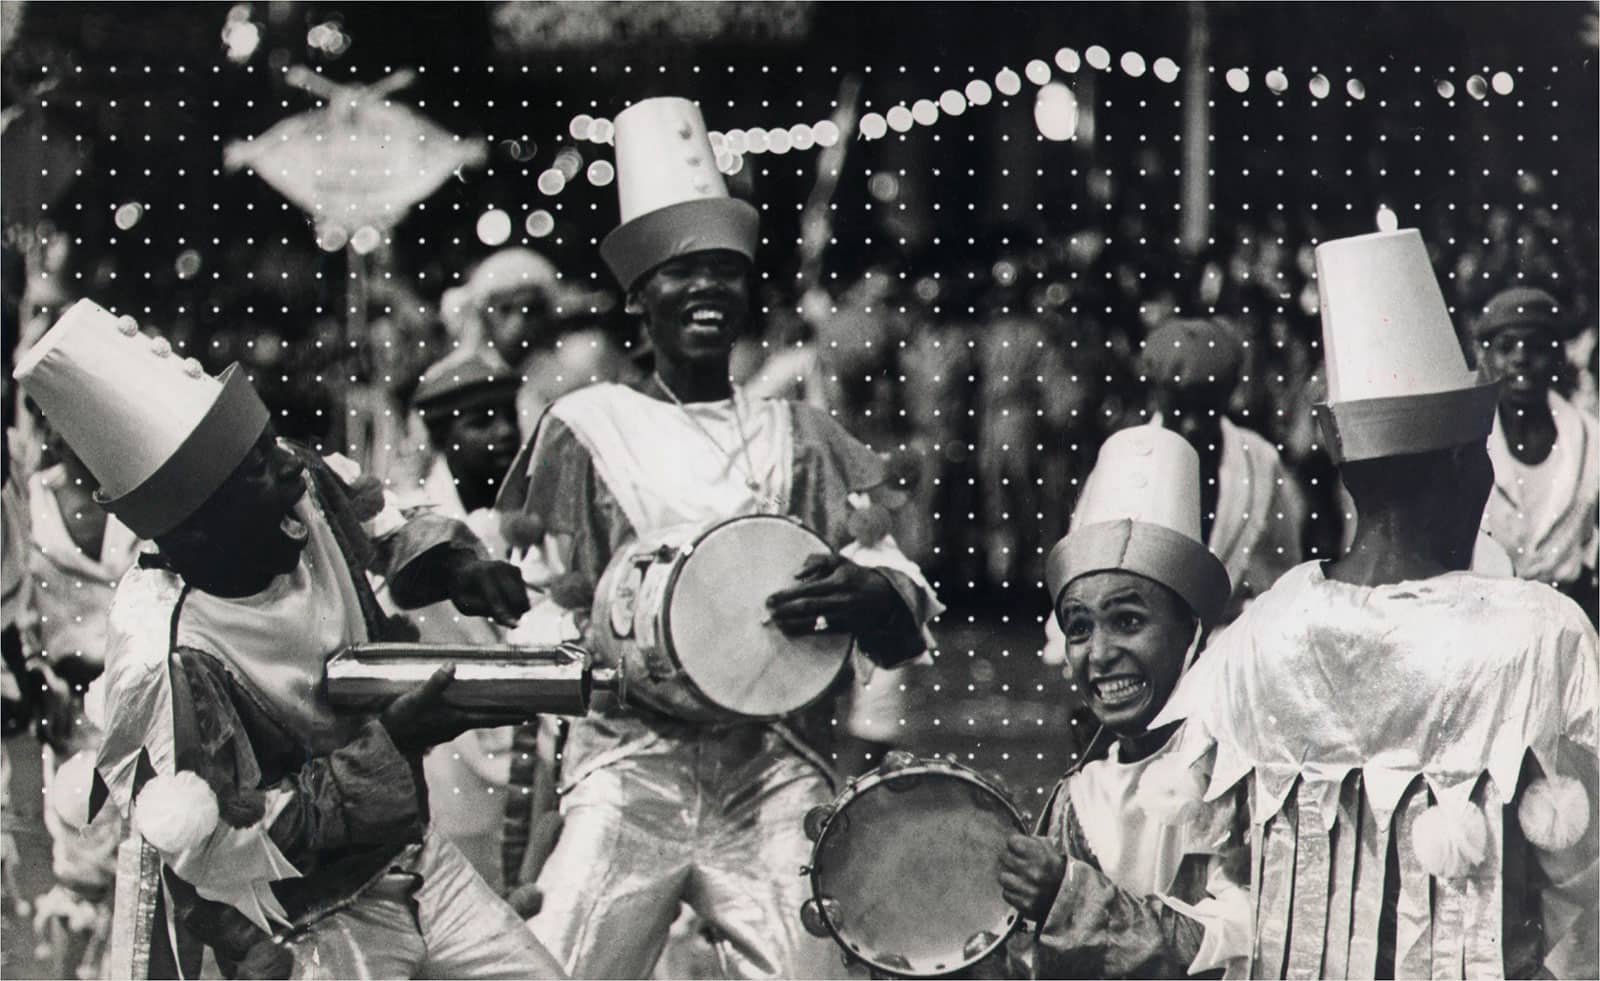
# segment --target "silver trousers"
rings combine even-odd
[[[683,902],[689,905],[709,929],[720,976],[734,978],[809,978],[845,976],[839,950],[831,941],[815,938],[804,930],[798,912],[810,889],[800,870],[811,854],[802,824],[806,810],[833,797],[825,777],[767,727],[751,726],[666,739],[586,773],[561,799],[564,829],[538,880],[544,905],[528,925],[575,978],[648,978]]]
[[[562,978],[566,976],[551,954],[530,934],[517,914],[486,884],[456,847],[431,829],[421,845],[412,846],[395,859],[390,872],[366,888],[351,905],[320,920],[289,942],[295,961],[292,979],[497,979]]]

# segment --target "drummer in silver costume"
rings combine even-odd
[[[1217,623],[1231,590],[1223,563],[1200,542],[1199,458],[1180,435],[1151,425],[1122,430],[1106,441],[1074,515],[1072,531],[1053,548],[1046,567],[1053,603],[1065,637],[1072,678],[1102,727],[1094,742],[1110,736],[1110,749],[1063,778],[1054,793],[1039,836],[1013,835],[1001,860],[998,880],[1006,900],[1039,925],[1026,972],[1036,977],[1182,977],[1239,967],[1248,960],[1250,912],[1245,849],[1229,843],[1244,812],[1238,800],[1185,804],[1197,776],[1178,762],[1176,726],[1149,727],[1201,645],[1202,629]]]
[[[655,373],[636,387],[603,384],[573,392],[554,403],[508,476],[499,507],[531,516],[545,531],[539,558],[558,573],[547,589],[552,602],[523,621],[525,640],[547,640],[584,629],[595,585],[614,554],[636,536],[671,527],[765,512],[795,517],[837,550],[808,562],[794,587],[769,597],[770,618],[786,633],[847,632],[878,663],[897,664],[925,650],[924,624],[942,609],[919,571],[895,546],[874,496],[885,479],[880,460],[825,414],[800,403],[745,398],[729,382],[729,351],[750,315],[750,268],[758,230],[756,209],[725,196],[698,110],[684,99],[651,99],[617,115],[616,145],[624,222],[601,248],[655,348]],[[689,904],[711,929],[724,974],[737,977],[828,977],[842,972],[836,948],[804,931],[799,914],[807,883],[798,873],[810,851],[801,823],[808,809],[831,798],[827,708],[805,710],[776,723],[692,724],[632,704],[613,707],[573,723],[560,756],[561,836],[538,878],[543,907],[528,923],[575,977],[646,977],[683,902]],[[551,635],[528,636],[543,615]]]

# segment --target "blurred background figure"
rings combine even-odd
[[[495,557],[505,558],[510,552],[491,504],[519,446],[515,402],[520,382],[491,347],[459,348],[429,367],[422,376],[410,403],[425,425],[432,459],[421,485],[396,495],[403,508],[425,508],[465,521]],[[469,731],[429,751],[422,761],[429,790],[429,808],[434,827],[453,841],[493,889],[503,893],[507,884],[502,868],[505,804],[510,777],[513,726]],[[448,601],[405,613],[425,642],[491,648],[506,643],[505,630],[486,618],[462,616]]]
[[[1472,326],[1472,336],[1478,347],[1482,375],[1502,382],[1500,401],[1488,446],[1495,473],[1495,485],[1484,514],[1484,530],[1509,553],[1517,577],[1549,583],[1578,602],[1595,621],[1599,586],[1596,575],[1600,511],[1600,433],[1595,418],[1559,394],[1555,387],[1571,374],[1562,345],[1576,334],[1576,319],[1549,293],[1531,288],[1512,288],[1492,297]]]
[[[1141,359],[1151,391],[1152,421],[1183,436],[1199,455],[1202,533],[1208,546],[1224,562],[1234,589],[1222,622],[1231,622],[1251,599],[1267,591],[1282,573],[1303,561],[1301,537],[1306,508],[1296,478],[1287,470],[1273,445],[1263,435],[1228,418],[1229,406],[1240,377],[1244,348],[1236,333],[1216,320],[1180,319],[1165,324],[1147,337]]]
[[[137,557],[138,542],[134,533],[94,502],[96,483],[86,467],[40,415],[35,419],[45,440],[43,467],[29,478],[23,508],[24,542],[21,555],[5,555],[25,577],[18,619],[37,737],[43,745],[43,819],[51,840],[51,889],[34,900],[33,932],[59,977],[99,978],[110,927],[116,850],[125,832],[116,810],[106,807],[85,827],[94,757],[102,740],[95,682],[104,667],[108,611],[116,585]]]
[[[606,326],[616,304],[608,293],[577,290],[562,283],[553,263],[529,248],[503,248],[480,261],[463,284],[445,292],[440,308],[453,343],[466,349],[491,349],[524,380],[517,395],[518,427],[525,438],[531,435],[544,408],[558,396],[584,385],[617,379],[625,367],[622,350]]]

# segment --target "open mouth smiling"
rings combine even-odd
[[[1091,682],[1093,696],[1104,706],[1112,709],[1125,707],[1138,701],[1149,690],[1149,682],[1141,676],[1124,674],[1098,679]]]

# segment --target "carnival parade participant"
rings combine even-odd
[[[516,424],[517,378],[492,349],[460,348],[427,368],[410,401],[427,429],[434,461],[418,490],[395,495],[401,507],[420,506],[465,523],[496,559],[511,554],[500,529],[500,514],[492,507],[499,485],[520,446]],[[432,826],[455,843],[491,887],[503,893],[502,830],[511,756],[512,727],[472,730],[430,751],[424,758]],[[489,648],[506,644],[505,630],[489,619],[463,615],[447,600],[406,613],[424,642]]]
[[[795,517],[838,551],[808,559],[794,585],[767,598],[769,617],[786,635],[849,632],[876,662],[893,665],[918,655],[928,643],[923,624],[941,609],[918,569],[901,555],[871,499],[884,484],[881,461],[824,414],[797,402],[749,399],[729,383],[729,350],[751,314],[751,265],[757,239],[757,209],[728,197],[698,109],[685,99],[659,98],[636,103],[614,119],[622,222],[601,249],[654,345],[655,374],[635,387],[599,384],[568,395],[552,405],[506,481],[501,507],[532,514],[545,529],[545,559],[560,573],[568,622],[584,622],[596,584],[615,554],[636,537],[670,528],[762,513]],[[776,723],[710,724],[678,721],[641,705],[620,705],[572,722],[561,756],[562,833],[537,882],[545,898],[530,926],[576,977],[645,977],[683,901],[716,933],[724,973],[736,977],[827,977],[841,971],[834,945],[804,932],[799,915],[807,884],[797,873],[810,851],[801,823],[807,809],[830,799],[825,710],[803,711]]]
[[[406,521],[340,457],[322,458],[274,437],[267,410],[236,365],[215,379],[128,319],[81,300],[18,363],[16,378],[95,476],[105,509],[158,548],[123,579],[112,604],[105,676],[105,739],[83,814],[89,818],[108,797],[160,858],[134,847],[119,854],[119,887],[129,890],[128,916],[154,912],[155,922],[134,926],[112,974],[192,977],[200,964],[193,938],[211,945],[225,973],[262,976],[371,978],[560,976],[560,969],[450,843],[429,830],[420,759],[424,751],[469,729],[509,721],[507,714],[456,710],[442,700],[451,674],[446,668],[375,715],[335,712],[325,698],[325,659],[350,644],[384,637],[389,625],[372,596],[366,570],[381,572],[398,604],[412,608],[447,594],[462,611],[512,622],[528,605],[517,573],[487,558],[462,525],[434,515]]]
[[[1215,640],[1177,690],[1155,726],[1185,718],[1179,759],[1209,762],[1208,799],[1248,781],[1255,909],[1250,974],[1259,977],[1597,977],[1596,906],[1597,645],[1595,631],[1576,604],[1544,584],[1466,571],[1494,474],[1486,447],[1500,392],[1468,370],[1419,233],[1404,229],[1326,242],[1316,251],[1329,389],[1319,420],[1359,516],[1352,550],[1338,561],[1305,563],[1288,573]]]
[[[1244,354],[1240,339],[1228,327],[1214,320],[1177,319],[1164,324],[1146,339],[1141,360],[1152,389],[1158,423],[1181,434],[1199,454],[1201,522],[1205,542],[1226,566],[1234,589],[1222,622],[1231,622],[1250,599],[1265,592],[1281,574],[1302,561],[1301,531],[1307,512],[1300,486],[1268,439],[1226,416],[1230,398],[1238,383]]]
[[[1484,516],[1484,530],[1509,553],[1517,576],[1550,584],[1579,602],[1594,621],[1600,587],[1595,580],[1600,538],[1600,425],[1552,389],[1564,357],[1562,344],[1573,333],[1574,321],[1546,291],[1517,287],[1500,293],[1491,299],[1471,328],[1485,375],[1502,381],[1500,405],[1487,443],[1496,478]]]
[[[1032,947],[1031,974],[1038,977],[1182,977],[1223,969],[1249,955],[1249,907],[1244,846],[1230,843],[1230,824],[1245,814],[1235,801],[1185,808],[1171,788],[1193,782],[1183,767],[1174,767],[1175,726],[1149,727],[1229,600],[1229,580],[1220,560],[1200,542],[1200,484],[1197,454],[1181,436],[1153,425],[1116,432],[1102,447],[1074,516],[1072,530],[1049,553],[1047,575],[1055,612],[1066,638],[1071,673],[1101,728],[1101,751],[1058,783],[1037,836],[1013,835],[1001,860],[999,881],[1007,901],[1039,925]]]

